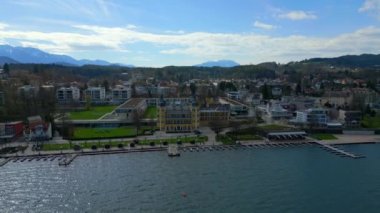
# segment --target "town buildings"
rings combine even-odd
[[[190,132],[195,130],[199,128],[199,113],[198,108],[195,103],[190,104],[179,101],[175,101],[174,103],[167,103],[162,99],[159,106],[158,118],[157,125],[160,131],[171,132]]]

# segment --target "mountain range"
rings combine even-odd
[[[68,66],[98,65],[103,66],[115,65],[118,66],[135,67],[132,65],[116,64],[101,60],[88,60],[86,59],[78,60],[66,55],[61,55],[48,53],[36,48],[26,47],[15,47],[8,45],[0,45],[0,67],[5,63],[14,64],[24,64],[28,63],[37,64],[56,64]],[[332,58],[313,58],[294,63],[310,63],[325,64],[333,66],[356,67],[363,67],[361,68],[373,67],[380,68],[380,54],[364,54],[360,55],[348,55]],[[199,64],[193,66],[196,67],[225,67],[227,68],[241,65],[236,62],[231,60],[218,60],[216,61],[209,61]],[[279,65],[274,62],[266,62],[258,65],[270,69],[274,69]]]
[[[241,65],[236,62],[231,60],[218,60],[216,61],[208,61],[201,64],[195,65],[193,66],[200,67],[232,67]]]
[[[132,65],[113,64],[109,62],[102,60],[86,60],[88,59],[77,60],[69,56],[65,55],[51,54],[35,48],[27,47],[15,47],[8,45],[0,45],[0,64],[9,63],[30,63],[53,64],[58,64],[70,66],[96,65],[108,66],[109,65],[131,66]]]

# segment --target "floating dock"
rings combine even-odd
[[[319,145],[326,150],[331,152],[339,156],[345,157],[349,157],[355,159],[363,158],[366,156],[354,154],[343,150],[339,148],[333,146],[319,141],[314,142]]]
[[[168,148],[168,156],[171,157],[176,157],[180,156],[180,153],[177,145],[170,145]]]

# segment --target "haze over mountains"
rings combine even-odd
[[[27,47],[15,47],[8,45],[0,45],[0,66],[5,63],[16,64],[26,64],[30,63],[35,64],[56,64],[68,66],[98,65],[102,66],[117,65],[115,66],[135,67],[132,65],[117,64],[102,60],[88,60],[86,59],[78,60],[66,55],[51,54],[35,48]],[[332,58],[312,58],[297,63],[312,63],[325,64],[335,66],[358,67],[380,67],[380,54],[364,54],[360,55],[349,55]],[[198,67],[222,67],[229,68],[241,65],[232,60],[218,60],[216,61],[209,61],[199,64],[193,66]]]
[[[193,66],[202,67],[232,67],[241,65],[236,62],[231,60],[218,60],[216,61],[208,61],[201,64],[195,65]]]
[[[0,62],[13,63],[17,62],[22,63],[30,63],[53,64],[58,64],[74,66],[80,66],[88,64],[95,65],[105,65],[103,66],[112,65],[119,65],[117,64],[113,64],[109,62],[102,60],[89,60],[85,59],[81,60],[77,60],[69,56],[65,55],[51,54],[35,48],[27,47],[15,47],[8,45],[0,45],[0,55],[1,59]]]

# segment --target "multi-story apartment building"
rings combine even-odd
[[[116,85],[112,90],[112,102],[115,103],[122,103],[128,100],[131,96],[131,88],[121,85]]]
[[[61,103],[76,102],[80,100],[80,89],[74,86],[70,86],[72,87],[62,87],[58,89],[57,89],[56,93],[56,97],[57,101]]]
[[[196,130],[199,126],[199,114],[198,107],[194,104],[189,104],[183,103],[179,101],[172,103],[166,103],[163,99],[159,106],[158,120],[157,124],[160,131],[171,132],[190,132]]]
[[[103,87],[90,87],[85,90],[85,94],[86,98],[90,98],[88,99],[93,103],[100,103],[105,101],[106,95],[105,88]]]
[[[216,104],[218,105],[213,105],[206,107],[204,107],[199,110],[200,112],[200,122],[202,125],[206,125],[212,122],[225,123],[229,121],[230,115],[230,105],[226,104]]]
[[[325,126],[328,122],[329,120],[328,111],[324,109],[320,108],[313,108],[303,111],[297,111],[296,114],[296,118],[294,121],[297,123],[302,124],[306,124],[318,126]]]

